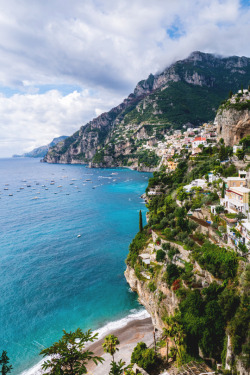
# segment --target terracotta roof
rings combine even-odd
[[[206,141],[206,138],[202,137],[197,137],[193,140],[196,141]]]

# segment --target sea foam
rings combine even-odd
[[[93,330],[93,334],[98,333],[98,339],[101,339],[108,334],[113,331],[115,331],[125,327],[131,322],[135,320],[143,320],[150,317],[150,315],[145,309],[137,310],[135,309],[130,311],[130,314],[123,318],[115,321],[111,321],[101,328],[94,331]],[[20,375],[41,375],[42,373],[42,363],[46,360],[50,358],[48,357],[40,361],[35,365],[29,369],[22,372]]]

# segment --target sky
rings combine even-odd
[[[0,0],[0,157],[7,157],[29,151],[36,147],[47,144],[55,137],[62,135],[70,135],[93,118],[117,105],[133,91],[138,81],[147,78],[150,73],[158,73],[177,60],[185,58],[192,52],[197,50],[228,56],[234,55],[250,57],[250,0],[82,0]]]

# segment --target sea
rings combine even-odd
[[[62,330],[73,331],[79,327],[84,331],[90,329],[99,332],[102,336],[112,328],[119,328],[136,318],[142,319],[148,315],[138,302],[137,297],[129,288],[124,277],[125,263],[129,245],[139,228],[139,210],[141,210],[145,221],[146,207],[141,196],[144,192],[151,174],[124,169],[90,169],[84,165],[47,164],[31,158],[0,159],[0,352],[6,350],[13,368],[11,375],[23,374],[30,375],[38,374],[41,363],[40,351],[58,340],[63,334]]]

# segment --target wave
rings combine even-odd
[[[135,309],[130,311],[130,314],[123,318],[119,320],[109,322],[104,326],[101,328],[94,331],[93,334],[98,333],[98,340],[102,338],[111,332],[123,328],[131,322],[135,320],[143,320],[151,316],[150,315],[145,309],[140,309],[139,311]],[[29,369],[22,372],[20,375],[40,375],[43,373],[42,370],[42,363],[49,358],[45,358]]]

